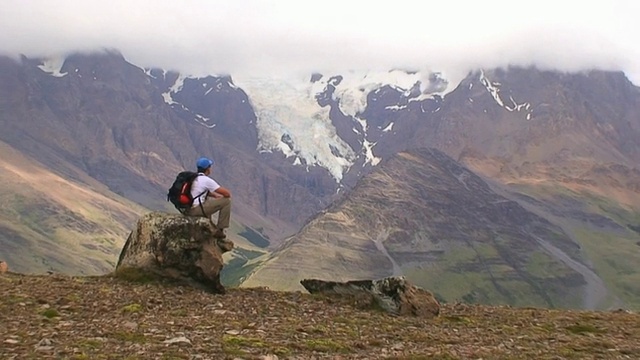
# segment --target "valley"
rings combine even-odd
[[[336,280],[402,275],[435,293],[442,301],[587,309],[640,308],[640,232],[640,142],[640,91],[621,72],[597,71],[567,73],[515,67],[471,71],[463,80],[446,80],[446,75],[424,70],[409,73],[403,70],[312,74],[307,78],[250,79],[224,75],[192,76],[157,68],[139,68],[115,50],[101,53],[73,54],[62,60],[0,58],[0,179],[5,185],[0,195],[0,255],[15,271],[30,273],[100,274],[109,272],[134,221],[150,210],[174,211],[165,200],[166,190],[178,171],[192,168],[194,159],[204,154],[216,160],[213,177],[234,192],[231,236],[238,248],[228,255],[224,281],[235,287],[267,286],[276,290],[300,290],[299,279],[312,276]]]

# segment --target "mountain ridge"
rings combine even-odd
[[[348,197],[334,204],[289,240],[245,280],[242,286],[252,287],[264,284],[278,290],[294,290],[301,278],[317,276],[346,280],[350,278],[373,278],[403,274],[414,283],[427,288],[449,301],[466,297],[482,302],[490,299],[511,304],[556,306],[569,298],[585,284],[581,277],[550,251],[550,246],[567,261],[583,262],[579,247],[563,231],[546,220],[527,211],[517,203],[494,193],[485,182],[440,151],[433,149],[415,149],[397,154],[359,182]],[[448,266],[443,259],[459,256],[470,251],[471,257],[450,263],[467,276],[484,274],[475,285],[462,283],[455,289],[442,286],[436,275]],[[521,299],[514,298],[507,284],[514,281],[526,284],[519,288]],[[555,270],[553,275],[540,268],[528,269],[535,261]],[[489,281],[486,288],[478,287],[482,279]],[[492,288],[496,293],[484,294],[480,292]],[[553,281],[561,281],[563,285],[553,285]],[[526,301],[540,301],[533,304]]]
[[[638,168],[639,90],[620,73],[595,71],[572,75],[529,68],[477,70],[455,85],[432,71],[325,74],[315,74],[287,83],[264,82],[242,88],[247,80],[225,74],[195,77],[159,69],[143,69],[130,63],[118,51],[100,54],[77,54],[55,61],[23,58],[17,62],[0,57],[0,123],[4,130],[0,139],[64,177],[100,181],[113,192],[149,208],[173,211],[164,200],[166,189],[177,171],[190,168],[194,159],[204,154],[215,159],[214,177],[234,192],[234,229],[239,241],[275,248],[339,198],[351,196],[351,188],[397,153],[418,148],[436,148],[484,179],[497,193],[546,219],[549,228],[562,230],[583,253],[582,264],[599,275],[614,294],[628,304],[637,304],[639,276],[632,264],[637,261],[640,197],[633,177]],[[383,254],[375,259],[393,271],[393,262],[373,242],[362,251]],[[262,258],[257,256],[232,276],[241,280],[244,271],[255,270]]]

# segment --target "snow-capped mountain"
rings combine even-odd
[[[58,176],[97,180],[112,192],[150,208],[170,210],[164,197],[178,170],[193,169],[196,157],[206,155],[215,158],[214,178],[234,192],[234,220],[247,228],[239,233],[270,239],[273,246],[349,197],[357,183],[402,151],[428,147],[436,148],[491,182],[499,194],[526,204],[527,211],[539,211],[549,221],[600,229],[608,237],[610,230],[634,245],[637,214],[640,210],[640,185],[636,179],[640,160],[640,91],[620,73],[596,71],[574,74],[518,68],[477,70],[458,80],[430,70],[312,74],[305,78],[243,78],[232,74],[196,77],[160,69],[143,69],[126,61],[120,53],[75,54],[63,59],[12,59],[0,57],[0,140]],[[434,178],[416,175],[409,169],[400,173],[408,187],[414,181],[465,181],[457,175]],[[394,197],[394,176],[381,171],[373,183],[386,196]],[[487,207],[459,204],[455,216],[476,216]],[[417,188],[422,202],[450,196],[444,191],[436,196],[419,189],[446,189],[433,185]],[[11,212],[2,222],[17,221]],[[386,205],[378,202],[366,205],[372,209]],[[622,256],[633,254],[624,243]],[[457,229],[445,226],[440,234]],[[579,243],[584,240],[577,235],[571,239]],[[570,229],[579,235],[585,229]],[[585,248],[593,244],[584,239]],[[370,227],[366,222],[357,226]]]
[[[384,139],[393,139],[398,132],[394,129],[395,122],[391,119],[394,113],[413,107],[426,114],[438,111],[442,96],[453,89],[438,73],[395,70],[387,72],[352,72],[331,76],[313,74],[305,78],[290,79],[278,78],[195,78],[155,69],[145,72],[165,89],[162,95],[166,103],[179,112],[187,112],[193,120],[208,128],[215,128],[216,122],[210,116],[210,109],[195,110],[183,103],[198,97],[203,99],[213,90],[219,93],[229,89],[242,89],[255,113],[258,140],[256,148],[259,152],[276,152],[284,155],[291,165],[305,168],[318,167],[326,170],[337,183],[341,183],[346,175],[354,167],[376,166],[381,160],[381,155],[390,153],[376,146]],[[193,88],[200,89],[199,93],[189,90],[189,95],[185,96],[185,81],[194,83]]]

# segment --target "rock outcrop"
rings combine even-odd
[[[410,283],[403,277],[387,277],[382,279],[372,280],[362,280],[343,282],[337,282],[314,279],[306,279],[301,281],[301,283],[309,293],[317,293],[329,295],[352,296],[358,299],[369,299],[370,303],[376,304],[385,311],[395,315],[410,315],[419,317],[432,318],[439,315],[440,305],[431,292],[418,287]]]
[[[8,264],[6,262],[2,261],[0,261],[0,274],[3,274],[7,272],[8,270]]]
[[[205,290],[219,294],[226,292],[220,280],[220,273],[223,267],[223,261],[222,254],[233,249],[234,243],[227,239],[214,239],[213,234],[217,229],[205,218],[185,216],[154,212],[145,215],[138,220],[136,227],[129,236],[121,252],[116,268],[116,273],[133,268],[156,275],[184,281],[191,284],[203,286]]]

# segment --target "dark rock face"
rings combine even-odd
[[[625,163],[630,160],[637,163],[640,147],[636,140],[640,130],[638,115],[640,111],[640,92],[622,73],[595,71],[577,74],[566,74],[529,68],[511,68],[471,73],[454,91],[448,94],[441,110],[435,115],[433,127],[419,127],[410,141],[415,146],[425,145],[438,148],[456,159],[465,148],[478,149],[484,156],[504,158],[516,166],[526,161],[556,160],[555,156],[562,150],[565,154],[564,163],[573,156],[588,156],[599,161]]]
[[[220,280],[220,273],[223,267],[222,253],[233,250],[234,244],[229,240],[217,240],[212,236],[216,230],[210,222],[204,218],[188,217],[177,215],[171,215],[155,212],[146,215],[139,219],[134,230],[132,231],[123,248],[116,267],[116,271],[126,268],[136,268],[166,277],[203,285],[205,289],[214,293],[224,293],[225,289]]]
[[[431,292],[427,291],[409,283],[404,277],[388,277],[383,279],[371,280],[361,280],[342,282],[337,282],[314,279],[306,279],[299,282],[304,286],[306,290],[313,294],[317,293],[331,295],[344,295],[357,297],[370,297],[376,304],[389,313],[396,315],[409,315],[428,318],[439,316],[440,305]]]

